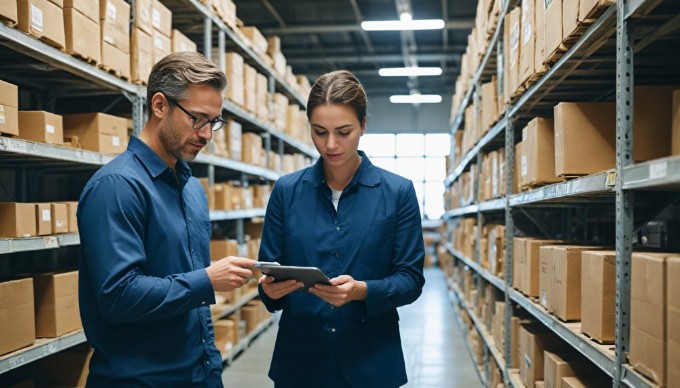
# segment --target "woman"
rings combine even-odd
[[[412,303],[419,297],[424,283],[423,270],[424,250],[419,207],[412,182],[374,166],[357,145],[366,128],[367,97],[358,79],[349,71],[335,71],[321,76],[315,83],[308,98],[307,111],[313,142],[321,157],[314,165],[281,178],[276,182],[267,208],[259,257],[263,261],[276,261],[283,265],[319,267],[331,280],[331,285],[318,284],[306,291],[299,289],[304,285],[294,280],[279,282],[268,276],[260,277],[259,294],[269,311],[283,310],[269,375],[278,387],[399,387],[407,382],[399,332],[397,307]]]

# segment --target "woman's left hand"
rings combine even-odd
[[[365,282],[356,280],[348,275],[342,275],[330,280],[331,285],[316,284],[312,287],[310,287],[309,292],[317,296],[335,307],[340,307],[353,300],[365,300],[367,293],[367,287]]]

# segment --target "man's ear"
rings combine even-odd
[[[153,96],[151,100],[153,114],[156,118],[161,119],[168,113],[169,109],[169,105],[167,100],[161,92],[156,92]]]

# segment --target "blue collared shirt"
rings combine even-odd
[[[210,263],[209,244],[211,230],[206,195],[199,182],[191,176],[191,170],[185,161],[178,161],[174,173],[154,151],[139,139],[132,137],[127,150],[95,173],[82,192],[77,213],[81,242],[79,289],[80,309],[86,336],[95,350],[90,363],[88,386],[162,386],[183,387],[200,386],[221,387],[221,357],[214,344],[214,337],[209,305],[215,303],[214,292],[205,269]]]
[[[374,166],[361,150],[362,162],[354,177],[342,193],[337,210],[333,206],[330,189],[324,179],[322,158],[313,166],[281,178],[275,184],[267,207],[259,256],[261,261],[275,261],[286,265],[318,267],[330,278],[345,274],[368,284],[366,301],[354,301],[336,308],[306,291],[297,291],[277,300],[272,300],[259,288],[261,297],[269,311],[282,310],[277,340],[269,376],[281,387],[317,386],[332,387],[396,387],[406,383],[406,375],[399,333],[397,307],[411,303],[419,297],[424,283],[423,271],[424,251],[420,211],[413,184],[406,179]]]

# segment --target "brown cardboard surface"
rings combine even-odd
[[[241,308],[241,313],[243,318],[246,322],[246,333],[250,333],[256,328],[259,323],[260,319],[260,312],[258,306],[250,305],[246,305]]]
[[[59,352],[49,357],[44,358],[38,361],[36,369],[36,380],[38,383],[49,384],[50,386],[67,387],[85,387],[86,382],[89,372],[89,363],[93,352],[92,348],[86,351],[76,348],[71,348]]]
[[[263,56],[267,55],[268,44],[267,40],[262,34],[257,27],[251,26],[245,26],[240,28],[241,30],[251,43],[254,51],[259,54]]]
[[[233,210],[231,197],[232,195],[231,185],[223,184],[214,184],[215,210]]]
[[[514,168],[513,169],[513,193],[520,193],[519,187],[519,183],[521,164],[521,158],[517,156],[522,154],[522,142],[518,142],[515,146]]]
[[[211,260],[214,261],[221,259],[228,256],[238,256],[238,242],[235,240],[210,240],[210,250]]]
[[[16,24],[18,20],[18,16],[17,3],[16,1],[2,1],[0,4],[0,20],[5,20],[8,24],[12,25]]]
[[[521,7],[517,7],[509,13],[510,28],[508,65],[507,66],[508,72],[506,73],[508,89],[507,96],[511,96],[519,87],[519,74],[521,51],[520,37],[521,39],[520,27]]]
[[[33,282],[35,298],[36,338],[44,337],[53,338],[82,328],[79,311],[78,296],[78,271],[37,275],[33,277]]]
[[[640,162],[665,157],[671,155],[673,91],[679,86],[649,86],[635,85],[634,90],[634,110],[633,114],[634,124],[634,162]]]
[[[520,367],[520,376],[526,387],[533,387],[536,381],[542,381],[544,377],[544,350],[553,351],[562,347],[561,340],[546,328],[542,326],[531,324],[521,324],[519,337],[520,351],[519,359]]]
[[[590,337],[601,342],[613,342],[615,337],[616,279],[616,251],[587,251],[582,253],[581,278],[581,331]]]
[[[533,67],[535,72],[541,72],[545,71],[545,67],[543,63],[545,56],[545,32],[546,28],[545,23],[545,0],[535,0],[535,15],[536,37],[534,50],[534,63]]]
[[[237,160],[241,160],[242,156],[242,127],[241,123],[231,120],[221,129],[225,132],[225,137],[227,144],[227,148],[230,158]]]
[[[555,164],[556,176],[585,175],[604,171],[615,167],[616,129],[615,103],[603,102],[599,103],[560,103],[554,108],[555,138]]]
[[[51,203],[35,203],[36,219],[36,223],[37,235],[43,236],[52,234],[52,226],[51,207]]]
[[[593,13],[597,7],[603,6],[607,6],[615,4],[617,0],[579,0],[579,13],[578,20],[582,21],[593,18]]]
[[[676,155],[680,154],[680,89],[673,91],[672,114],[672,154]]]
[[[153,0],[151,7],[151,23],[154,29],[165,36],[169,38],[171,36],[172,24],[172,12],[168,8],[163,5],[161,1],[157,0]]]
[[[552,300],[553,266],[552,245],[547,245],[545,246],[541,246],[539,250],[540,261],[539,276],[539,303],[549,311],[550,305],[550,301]]]
[[[550,54],[552,54],[559,46],[563,40],[562,29],[562,0],[545,0],[545,48],[543,60],[545,62]]]
[[[548,245],[553,245],[560,242],[555,240],[549,240],[527,239],[525,242],[525,252],[524,267],[521,274],[524,278],[522,282],[523,288],[521,291],[526,295],[532,297],[539,297],[540,295],[539,283],[540,279],[540,247]]]
[[[123,0],[100,0],[100,12],[101,40],[116,48],[125,54],[129,54],[130,44],[130,39],[129,35],[130,31],[129,23],[130,19],[130,5]],[[105,51],[104,46],[101,51]]]
[[[17,109],[18,109],[18,88],[16,85],[0,80],[0,105],[5,106],[11,107]]]
[[[546,388],[560,388],[561,386],[562,378],[580,375],[592,374],[592,370],[589,371],[588,365],[583,362],[573,361],[576,357],[572,354],[559,354],[547,351],[544,351],[544,382]]]
[[[63,6],[64,10],[69,8],[73,8],[77,10],[89,19],[99,25],[100,21],[100,5],[99,0],[64,0],[64,4]],[[141,0],[142,4],[145,1]],[[137,0],[139,4],[140,0]]]
[[[70,201],[68,202],[63,202],[67,207],[68,223],[69,227],[68,232],[70,233],[74,233],[78,232],[77,217],[77,211],[78,201]]]
[[[148,82],[148,78],[154,63],[153,62],[152,36],[138,28],[134,28],[131,37],[131,52],[130,56],[131,64],[131,79],[133,82],[138,81]]]
[[[258,165],[262,165],[262,149],[263,151],[262,142],[262,137],[255,133],[244,133],[242,136],[242,162]]]
[[[163,58],[171,53],[172,53],[171,38],[167,36],[155,29],[153,30],[152,37],[152,61],[154,65]]]
[[[267,38],[267,53],[271,58],[276,53],[281,51],[281,41],[279,36],[271,36]]]
[[[5,354],[24,347],[32,345],[35,340],[33,284],[32,278],[4,282],[0,282],[0,355]]]
[[[632,256],[630,318],[630,341],[629,362],[635,369],[661,386],[665,386],[666,366],[666,259],[665,254],[655,254],[634,252]]]
[[[58,48],[63,48],[65,44],[64,23],[62,8],[47,0],[17,0],[18,20],[18,28],[25,32],[49,43],[49,44]]]
[[[267,77],[262,74],[258,73],[256,76],[257,90],[257,117],[265,121],[269,121],[269,115],[268,92],[268,84]]]
[[[526,260],[525,251],[526,243],[525,245],[526,238],[514,237],[513,240],[513,287],[516,289],[521,291],[524,288],[523,285],[524,278],[523,274]]]
[[[680,256],[676,256],[668,259],[667,266],[667,275],[666,282],[667,286],[666,295],[667,318],[666,327],[667,353],[665,358],[666,362],[667,380],[667,387],[673,387],[680,386],[680,331],[677,330],[680,326],[680,298],[677,297],[680,295],[680,282],[677,281],[680,279]]]
[[[568,38],[570,36],[576,31],[578,24],[579,5],[579,1],[569,0],[564,0],[562,4],[562,35],[564,39]]]
[[[13,107],[0,105],[0,134],[5,134],[19,136],[19,120],[18,109]]]
[[[520,162],[521,168],[521,174],[520,183],[521,187],[526,188],[539,184],[559,182],[564,180],[555,175],[555,144],[554,123],[553,119],[545,118],[535,118],[529,122],[523,131],[522,148],[522,153]]]
[[[9,238],[19,238],[37,236],[35,206],[31,203],[0,202],[0,237]]]
[[[65,46],[66,53],[76,54],[82,57],[91,59],[98,63],[101,61],[101,46],[99,43],[99,38],[100,28],[98,23],[93,21],[77,10],[73,8],[64,8]]]
[[[213,324],[214,328],[215,344],[218,349],[223,356],[229,352],[236,344],[234,341],[236,330],[236,325],[234,320],[220,319],[222,320],[215,320]]]
[[[255,113],[257,110],[257,73],[256,69],[246,64],[245,63],[243,76],[244,84],[244,107],[250,112]]]
[[[541,0],[526,0],[522,2],[521,19],[521,44],[520,55],[519,78],[519,85],[523,84],[528,78],[534,74],[534,60],[536,37],[536,32],[537,28],[535,22],[536,13],[534,9],[536,5],[536,1],[543,1]]]
[[[18,111],[19,123],[19,137],[23,139],[39,142],[54,144],[63,144],[63,125],[61,116],[51,113],[43,111]]]
[[[173,28],[171,38],[171,48],[172,52],[183,52],[181,51],[196,52],[197,50],[197,44],[187,37],[178,30]]]
[[[497,87],[496,80],[495,78],[490,82],[483,84],[481,88],[482,92],[482,126],[485,130],[490,129],[491,125],[495,122],[498,116],[496,96],[497,92]]]
[[[62,203],[50,203],[51,211],[52,233],[55,234],[64,233],[68,233],[69,229],[68,222],[68,213],[66,205]]]
[[[597,250],[599,247],[577,246],[556,246],[552,248],[553,266],[553,283],[551,295],[552,299],[549,300],[550,311],[564,321],[581,320],[581,252],[587,250]]]
[[[102,113],[87,113],[83,114],[68,115],[64,116],[64,134],[68,136],[77,136],[83,149],[106,153],[117,154],[123,152],[127,147],[128,142],[127,131],[127,123],[126,119]]]
[[[133,31],[135,28],[140,29],[146,33],[146,34],[151,35],[153,29],[151,17],[151,7],[153,3],[153,0],[135,0],[135,17],[134,24],[132,27]]]
[[[50,2],[63,9],[64,7],[64,0],[49,0]]]
[[[130,78],[130,54],[122,51],[106,42],[102,42],[102,58],[101,63],[107,68],[119,73],[126,78]]]

